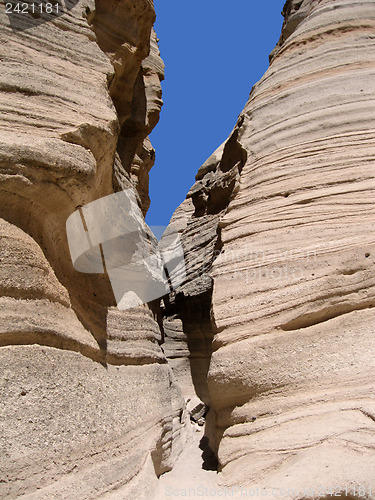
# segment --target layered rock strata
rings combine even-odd
[[[239,176],[246,159],[246,153],[237,140],[243,121],[242,116],[227,142],[217,149],[200,169],[196,177],[196,182],[188,193],[187,198],[174,213],[166,234],[171,230],[179,232],[182,241],[185,257],[186,279],[168,299],[164,299],[164,318],[163,322],[164,336],[164,351],[186,398],[196,395],[209,406],[210,397],[207,385],[207,376],[212,350],[213,331],[210,315],[210,308],[212,293],[212,280],[210,273],[213,262],[220,252],[221,243],[218,225],[225,212],[226,207],[238,187]]]
[[[42,14],[41,18],[13,13],[12,24],[1,6],[2,46],[2,70],[0,80],[0,212],[0,261],[0,353],[1,365],[0,496],[10,498],[25,495],[29,498],[101,498],[105,493],[125,485],[128,497],[148,498],[160,473],[170,469],[181,446],[185,417],[183,400],[160,346],[161,334],[155,315],[147,305],[124,312],[118,311],[107,274],[83,274],[74,270],[69,254],[65,226],[68,216],[87,203],[125,188],[134,189],[144,213],[148,206],[148,172],[153,162],[154,152],[147,136],[157,122],[162,101],[160,83],[163,76],[163,66],[152,29],[155,15],[152,0],[106,2],[80,1],[66,4],[67,11],[61,16]]]
[[[204,398],[210,406],[206,429],[219,460],[222,481],[226,484],[289,490],[289,498],[326,496],[317,489],[333,487],[334,491],[358,497],[358,487],[373,497],[375,461],[374,449],[375,297],[375,242],[373,230],[375,213],[375,1],[358,0],[287,0],[284,10],[285,20],[280,41],[270,57],[271,66],[253,90],[234,131],[237,146],[223,170],[217,161],[222,149],[198,173],[197,182],[173,218],[180,224],[190,270],[187,281],[172,300],[174,307],[165,320],[173,340],[170,356],[183,362],[185,354],[175,343],[185,335],[193,350],[187,355],[196,358],[194,345],[213,339],[211,348],[198,347],[199,356],[206,358],[207,381]],[[215,208],[217,188],[225,171],[234,173],[224,193],[219,191],[220,204]],[[193,302],[197,299],[205,313],[200,316]],[[202,276],[196,276],[204,263],[209,263]]]
[[[374,496],[374,312],[375,294],[374,263],[375,116],[374,83],[375,0],[287,0],[282,35],[270,58],[270,68],[255,87],[229,138],[201,168],[185,202],[175,211],[169,231],[179,230],[183,241],[187,276],[185,282],[163,302],[163,321],[157,321],[158,305],[142,306],[123,313],[117,309],[107,274],[78,274],[70,261],[65,229],[66,218],[83,205],[121,189],[133,189],[144,214],[148,207],[148,172],[155,156],[148,135],[159,118],[163,69],[152,27],[155,15],[151,0],[81,1],[65,2],[69,9],[61,16],[13,17],[10,24],[2,6],[2,71],[0,82],[0,210],[1,259],[0,356],[1,361],[0,496],[10,498],[109,498],[119,490],[122,498],[151,498],[157,490],[157,476],[170,469],[182,446],[186,415],[182,395],[191,399],[191,406],[205,411],[195,394],[209,407],[205,431],[218,457],[222,484],[267,488],[275,497],[279,488],[291,498],[322,497],[335,493],[353,498]]]

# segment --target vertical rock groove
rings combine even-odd
[[[186,279],[169,297],[164,299],[163,316],[164,342],[163,347],[169,361],[186,399],[196,395],[210,408],[210,396],[207,384],[207,378],[212,352],[212,344],[215,331],[211,316],[212,281],[210,274],[215,260],[221,251],[221,230],[219,224],[231,199],[238,190],[239,177],[248,156],[239,139],[244,122],[244,116],[240,116],[236,125],[228,140],[212,155],[198,171],[195,183],[189,192],[187,198],[175,212],[169,226],[180,233],[185,255]]]

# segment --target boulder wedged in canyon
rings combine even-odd
[[[201,168],[186,201],[179,207],[171,221],[181,232],[186,255],[188,279],[165,306],[166,340],[170,347],[168,355],[183,374],[186,387],[190,384],[182,367],[188,357],[205,359],[193,373],[193,378],[206,371],[207,381],[195,384],[210,407],[206,427],[212,448],[217,451],[222,484],[289,490],[288,498],[319,497],[330,495],[323,488],[358,498],[358,486],[366,497],[374,497],[375,343],[375,239],[373,230],[375,218],[375,1],[358,0],[287,0],[283,13],[285,18],[281,38],[270,58],[270,67],[253,89],[230,139]],[[204,319],[194,304],[195,298],[204,310]],[[201,346],[213,338],[212,345],[204,351]],[[230,177],[222,183],[224,173]]]
[[[60,17],[48,16],[43,24],[29,16],[13,14],[11,27],[2,5],[0,10],[2,31],[0,93],[0,262],[0,360],[1,412],[0,450],[0,496],[10,498],[96,498],[125,485],[127,498],[149,498],[160,474],[171,468],[182,446],[185,421],[184,401],[160,347],[161,335],[155,312],[145,305],[126,311],[118,311],[107,274],[81,274],[72,267],[65,227],[68,216],[86,204],[121,189],[133,189],[144,214],[148,207],[148,173],[155,156],[148,135],[157,122],[162,101],[160,82],[163,77],[163,64],[160,58],[153,26],[155,15],[152,0],[106,2],[80,0]]]

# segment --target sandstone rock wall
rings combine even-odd
[[[358,0],[287,0],[284,10],[285,20],[280,41],[270,57],[271,66],[253,90],[229,141],[203,166],[197,176],[197,182],[174,217],[181,226],[190,272],[186,282],[174,300],[175,306],[164,321],[193,349],[187,355],[194,358],[198,334],[202,345],[214,336],[211,349],[197,348],[205,362],[204,370],[192,369],[193,375],[208,370],[205,392],[210,408],[206,429],[218,457],[224,484],[290,488],[291,497],[318,496],[316,486],[323,485],[344,491],[347,484],[370,488],[375,468],[374,444],[375,302],[375,242],[373,229],[375,218],[375,1]],[[176,334],[170,334],[171,354],[182,365],[186,351],[176,349]],[[196,299],[205,311],[204,318],[194,317],[198,308],[189,306]],[[236,147],[224,162],[223,156],[235,136]],[[316,489],[304,496],[304,488],[311,486]],[[207,266],[198,278],[199,266]]]
[[[155,17],[152,1],[80,1],[65,4],[69,10],[60,17],[44,15],[46,20],[19,15],[10,21],[1,5],[1,43],[0,113],[0,291],[0,388],[0,496],[11,498],[25,495],[29,498],[100,498],[108,491],[126,485],[128,498],[148,498],[153,490],[157,476],[170,468],[181,446],[185,417],[183,400],[160,347],[161,333],[153,312],[146,305],[127,312],[118,312],[107,274],[88,275],[75,271],[69,256],[65,227],[67,216],[83,205],[122,188],[134,188],[143,211],[148,209],[148,172],[153,162],[154,152],[147,136],[157,122],[162,101],[160,83],[163,76],[163,66],[152,27]]]
[[[270,68],[255,87],[228,140],[200,168],[185,202],[175,211],[169,231],[177,229],[183,238],[187,275],[185,282],[162,302],[163,322],[157,304],[118,311],[107,274],[84,274],[73,270],[64,229],[67,217],[83,205],[121,189],[133,189],[144,214],[148,207],[148,174],[155,157],[148,135],[158,121],[163,67],[152,26],[155,18],[152,0],[82,0],[64,3],[70,8],[60,17],[8,19],[0,5],[2,31],[0,93],[0,496],[10,498],[51,499],[120,497],[141,499],[154,497],[158,476],[171,468],[184,443],[186,412],[183,399],[197,395],[210,407],[205,430],[218,457],[222,484],[289,489],[288,497],[322,497],[317,486],[334,487],[336,492],[361,487],[374,492],[374,320],[375,120],[374,80],[375,0],[287,0],[284,9],[285,20],[280,39],[270,57]]]
[[[221,251],[220,231],[218,225],[225,212],[227,204],[238,188],[239,175],[246,159],[246,152],[238,142],[238,134],[243,122],[242,116],[227,142],[218,148],[199,170],[196,178],[196,182],[188,193],[187,198],[175,212],[168,227],[180,233],[185,256],[186,280],[165,302],[164,313],[164,350],[186,398],[198,395],[206,404],[210,404],[210,396],[207,385],[207,376],[212,350],[213,332],[210,314],[212,291],[212,279],[210,275],[213,261]]]

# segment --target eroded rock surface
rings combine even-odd
[[[163,321],[157,321],[158,304],[118,311],[107,275],[76,273],[70,261],[65,229],[66,218],[83,205],[121,189],[133,189],[144,214],[148,207],[148,173],[155,157],[148,135],[159,119],[163,66],[152,27],[155,16],[152,0],[129,1],[79,0],[62,16],[33,26],[33,18],[18,18],[24,29],[13,30],[2,8],[2,71],[0,79],[0,260],[0,381],[1,385],[0,460],[0,497],[37,499],[104,498],[152,498],[158,490],[157,477],[171,468],[182,448],[187,414],[182,397],[207,412],[206,434],[218,457],[222,484],[287,490],[289,498],[324,497],[323,486],[351,497],[373,496],[375,463],[374,447],[375,297],[374,259],[375,121],[375,0],[287,0],[281,37],[270,57],[270,68],[253,91],[228,140],[201,167],[185,202],[175,211],[169,231],[178,230],[183,240],[187,275],[185,282],[163,302]],[[179,463],[177,481],[185,476],[186,464]],[[216,487],[216,475],[208,482]]]
[[[186,398],[196,395],[207,404],[211,403],[207,384],[207,376],[212,350],[213,331],[210,313],[212,290],[212,279],[210,275],[213,262],[220,252],[221,242],[218,224],[224,214],[229,200],[233,197],[238,186],[239,176],[246,159],[246,152],[238,142],[238,135],[244,119],[240,117],[239,121],[227,142],[218,148],[200,169],[196,177],[196,182],[189,192],[187,198],[174,213],[169,228],[180,233],[185,255],[186,279],[165,302],[164,313],[164,350]]]
[[[159,474],[170,469],[181,448],[185,416],[183,399],[160,347],[161,333],[154,314],[147,305],[124,312],[117,310],[107,274],[88,275],[75,271],[69,255],[65,227],[68,216],[85,204],[123,188],[134,189],[144,213],[148,207],[148,172],[153,162],[154,152],[147,136],[157,122],[162,101],[160,81],[163,77],[163,66],[152,29],[155,15],[152,0],[90,1],[81,0],[60,17],[49,16],[48,22],[34,24],[33,17],[22,15],[12,20],[22,29],[13,30],[5,13],[5,5],[1,5],[2,69],[0,80],[0,237],[1,274],[0,279],[0,354],[1,364],[0,497],[14,498],[25,494],[27,498],[99,498],[116,488],[124,487],[127,498],[149,498]]]
[[[317,497],[319,485],[343,492],[347,485],[365,488],[368,496],[374,493],[375,456],[374,452],[375,294],[375,244],[373,228],[375,219],[375,2],[359,0],[287,0],[282,36],[271,56],[271,66],[254,89],[226,148],[235,141],[235,148],[225,161],[222,147],[200,170],[188,198],[177,211],[172,221],[180,224],[189,266],[188,280],[166,308],[167,340],[172,347],[170,357],[179,358],[180,367],[186,354],[181,347],[184,334],[189,356],[196,360],[196,346],[206,368],[192,369],[193,379],[207,369],[207,383],[195,384],[206,391],[201,397],[210,407],[206,432],[218,456],[223,484],[290,489],[290,498]],[[214,336],[212,346],[206,350],[201,346]],[[196,299],[205,313],[199,317],[200,309],[193,304]]]

